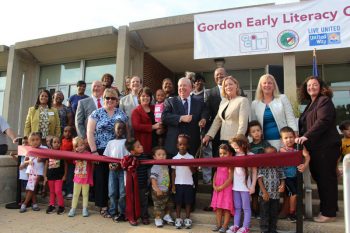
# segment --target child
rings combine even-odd
[[[89,187],[93,185],[93,170],[92,163],[84,160],[75,160],[74,180],[73,178],[74,185],[73,192],[72,207],[67,215],[74,218],[76,210],[80,193],[82,193],[83,199],[83,204],[82,217],[88,217],[89,215],[87,207],[88,207]],[[83,138],[79,137],[75,137],[73,140],[73,148],[74,152],[81,153],[87,153],[85,143]]]
[[[145,226],[150,224],[148,210],[148,202],[149,190],[148,192],[149,184],[149,170],[150,166],[148,165],[139,165],[137,168],[137,172],[139,192],[139,196],[141,212],[141,216],[142,222]],[[149,157],[143,154],[144,151],[142,146],[139,141],[132,138],[128,141],[125,142],[125,146],[126,148],[130,153],[130,155],[136,157],[137,160],[146,160],[150,159]],[[128,219],[130,225],[135,226],[137,225],[137,219]]]
[[[31,186],[28,182],[26,188],[26,195],[25,200],[22,204],[20,209],[20,213],[24,213],[27,209],[26,208],[30,200],[32,201],[32,210],[35,211],[39,211],[40,209],[38,206],[37,202],[36,193],[37,188],[39,179],[43,174],[44,166],[43,159],[37,157],[29,156],[26,156],[24,163],[27,167],[26,173],[33,178],[32,180],[33,182]],[[41,143],[41,133],[39,132],[32,132],[29,136],[29,145],[34,148],[47,148],[46,146],[42,146]]]
[[[174,225],[174,221],[170,215],[170,211],[173,207],[170,198],[169,189],[170,181],[169,170],[167,165],[153,165],[151,169],[151,177],[150,175],[152,187],[152,197],[154,204],[155,225],[158,227],[163,227],[163,222],[161,216],[165,212],[163,219],[166,223]],[[164,148],[160,147],[155,147],[153,150],[153,158],[156,160],[161,160],[166,159],[166,152]]]
[[[165,93],[162,89],[158,89],[156,92],[156,102],[154,111],[155,121],[157,122],[161,122],[161,119],[162,113],[164,109],[164,102],[166,97]],[[158,146],[162,146],[164,145],[165,135],[165,129],[163,125],[162,127],[156,130],[157,140],[157,144]]]
[[[120,163],[109,163],[109,171],[108,190],[110,202],[109,214],[113,217],[113,221],[118,222],[125,221],[125,207],[126,203],[125,196],[124,171],[120,168]],[[109,141],[104,152],[104,155],[107,156],[120,159],[129,153],[125,147],[126,138],[125,140],[126,128],[125,122],[117,121],[114,126],[115,133],[116,139]],[[117,203],[117,198],[119,196],[118,204],[118,208],[119,216],[116,211]]]
[[[51,141],[53,137],[52,135],[48,135],[48,137],[47,135],[45,139],[46,141],[46,146],[49,148],[47,149],[51,149],[52,148]]]
[[[178,229],[181,229],[183,224],[189,230],[192,226],[192,221],[190,218],[191,206],[193,202],[194,198],[193,199],[194,193],[194,184],[192,175],[196,169],[195,167],[183,166],[172,166],[172,192],[175,193],[176,213],[175,227]],[[177,147],[179,151],[177,155],[172,159],[194,159],[194,157],[187,152],[189,145],[189,136],[184,134],[180,134],[177,139]],[[186,217],[183,221],[181,218],[181,208],[183,204],[185,205]]]
[[[345,155],[350,153],[350,120],[346,120],[348,121],[343,121],[339,126],[339,128],[341,131],[343,135],[342,142],[342,148],[341,152],[342,152],[341,160],[343,159]]]
[[[260,154],[264,153],[264,149],[268,146],[270,146],[270,145],[269,141],[263,140],[263,133],[262,128],[259,122],[255,120],[250,122],[249,121],[247,132],[250,137],[251,137],[252,141],[249,146],[250,146],[250,151],[255,154]],[[259,185],[255,185],[255,192],[251,195],[252,203],[252,215],[258,219],[260,218],[259,213],[259,205],[258,201],[259,195]]]
[[[285,178],[282,167],[259,167],[258,174],[258,182],[260,189],[260,194],[259,192],[260,200],[260,217],[261,215],[260,224],[260,228],[261,232],[266,232],[277,233],[277,225],[279,206],[279,193],[284,192],[285,188]],[[276,148],[272,146],[265,147],[265,153],[275,153],[277,152]]]
[[[310,159],[309,154],[304,147],[303,153],[304,157],[304,163],[298,166],[298,167],[293,166],[283,167],[285,178],[286,176],[285,183],[287,192],[285,196],[283,206],[283,210],[287,210],[289,219],[292,222],[296,222],[296,215],[297,193],[297,168],[301,173],[306,169],[309,163]],[[281,139],[284,146],[280,148],[280,152],[292,152],[297,151],[295,148],[295,141],[296,135],[292,128],[288,127],[283,127],[280,131]]]
[[[75,167],[72,161],[70,160],[66,162],[68,167],[66,181],[64,187],[65,192],[66,194],[66,198],[67,200],[71,200],[73,195],[73,183],[74,171]],[[60,150],[67,151],[73,151],[73,143],[72,141],[73,129],[71,126],[68,126],[64,127],[62,140]]]
[[[17,154],[15,152],[11,152],[10,154],[16,161],[19,159],[20,159],[19,172],[19,178],[20,182],[21,192],[22,193],[26,191],[26,187],[28,180],[28,175],[26,172],[27,166],[28,165],[24,163],[25,159],[25,155],[19,155],[16,157]],[[25,136],[22,139],[22,144],[20,145],[27,146],[28,146],[28,138],[29,137]],[[18,158],[19,157],[21,158]]]
[[[234,225],[230,227],[229,232],[249,233],[250,231],[249,227],[251,218],[250,195],[254,193],[257,179],[257,168],[255,167],[251,168],[235,167],[233,174],[233,195],[234,195],[233,199],[235,211],[234,216]],[[241,135],[237,135],[237,136],[229,140],[230,145],[235,151],[237,156],[242,156],[253,155],[253,153],[249,152],[249,144],[248,140],[245,136]],[[244,216],[243,225],[240,229],[240,225],[241,211],[243,207]]]
[[[44,173],[44,183],[48,183],[49,188],[50,192],[50,196],[49,205],[46,211],[47,215],[53,213],[55,209],[55,197],[57,198],[57,202],[58,206],[57,214],[59,215],[63,214],[65,210],[64,206],[64,202],[63,198],[62,191],[63,182],[65,181],[67,173],[67,163],[63,160],[55,159],[51,159],[46,160],[45,164]],[[61,145],[59,137],[54,136],[51,140],[50,144],[51,144],[53,150],[59,150]]]
[[[216,226],[212,231],[217,231],[221,233],[225,233],[227,230],[231,215],[234,215],[233,199],[232,194],[232,185],[233,169],[229,167],[218,167],[214,175],[213,189],[214,189],[211,206],[216,213]],[[234,152],[231,147],[226,144],[221,144],[219,147],[219,156],[223,158],[232,156]],[[222,225],[222,218],[224,214],[224,222]]]

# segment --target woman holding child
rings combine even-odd
[[[286,95],[280,94],[277,84],[274,77],[270,74],[266,74],[261,76],[257,87],[255,100],[252,102],[251,111],[251,120],[257,120],[262,125],[264,138],[266,140],[273,146],[278,150],[281,146],[280,141],[280,129],[286,126],[290,127],[296,132],[298,131],[295,117],[293,111],[292,107]]]
[[[304,145],[309,152],[311,157],[310,164],[310,168],[311,174],[317,185],[320,201],[320,212],[318,216],[314,218],[314,221],[322,223],[334,221],[336,216],[338,195],[338,187],[336,167],[338,159],[340,155],[340,137],[336,127],[336,113],[332,98],[333,94],[330,88],[318,77],[310,76],[304,82],[300,90],[300,100],[309,102],[299,120],[299,132],[301,136],[294,141]]]
[[[150,88],[144,86],[138,93],[138,100],[139,104],[132,112],[131,116],[131,120],[134,132],[134,137],[140,142],[144,149],[144,153],[151,154],[152,148],[156,143],[155,134],[155,130],[162,128],[162,122],[155,122],[154,105],[151,105],[152,93]]]
[[[94,111],[90,116],[88,120],[87,129],[87,137],[91,152],[97,154],[102,155],[107,145],[110,140],[115,139],[115,133],[114,126],[117,121],[121,121],[125,123],[128,121],[128,117],[123,111],[116,107],[119,101],[118,96],[115,90],[111,88],[107,88],[104,92],[103,96],[104,100],[104,106]],[[95,205],[101,208],[100,213],[103,217],[110,218],[112,217],[108,212],[108,187],[109,167],[107,163],[96,163],[95,166],[95,178],[94,182],[95,186]]]

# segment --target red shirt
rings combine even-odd
[[[61,144],[60,150],[67,151],[73,151],[73,148],[72,139],[69,139],[63,138]]]

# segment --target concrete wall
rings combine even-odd
[[[15,201],[16,197],[17,171],[17,163],[12,157],[8,156],[0,155],[0,190],[1,190],[0,195],[0,204],[11,202]]]

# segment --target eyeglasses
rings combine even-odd
[[[115,97],[104,97],[105,100],[117,100],[119,98]]]

